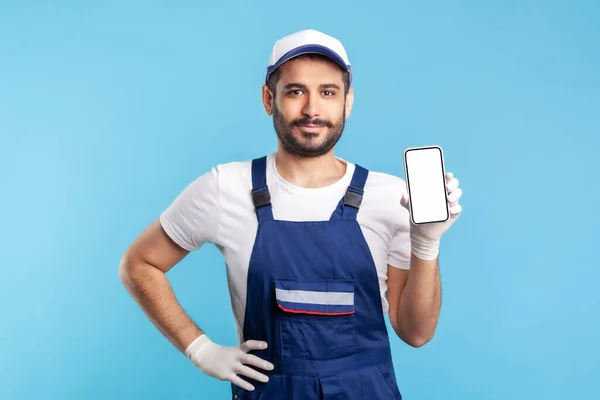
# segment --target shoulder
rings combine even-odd
[[[365,185],[364,198],[367,203],[379,208],[384,212],[392,212],[400,218],[405,217],[404,212],[406,211],[400,202],[402,195],[405,190],[405,181],[400,177],[387,173],[376,171],[370,171]]]
[[[386,228],[392,231],[405,228],[409,223],[409,216],[408,212],[401,204],[402,195],[406,187],[404,179],[393,174],[375,170],[368,170],[368,174],[364,190],[363,201],[361,207],[361,211],[363,215],[363,220],[370,220],[379,224],[383,224]]]
[[[240,213],[248,214],[252,214],[253,210],[252,199],[249,195],[252,188],[252,159],[246,159],[248,160],[232,161],[218,164],[213,167],[217,192],[221,209],[226,210],[228,214],[234,213],[236,215]]]
[[[249,180],[251,179],[251,170],[252,160],[243,160],[241,161],[234,161],[218,164],[213,168],[219,180],[220,185],[224,187],[235,185],[239,185],[241,182],[250,184]]]
[[[367,170],[368,174],[365,184],[365,197],[377,198],[381,196],[396,199],[399,201],[406,186],[404,179],[393,174],[370,169],[366,166],[347,161],[349,165],[351,165],[354,170],[358,165]]]
[[[369,171],[367,180],[365,186],[365,190],[373,191],[377,193],[386,193],[392,196],[401,196],[405,188],[405,182],[402,178],[389,173],[377,171]]]
[[[213,169],[219,177],[236,180],[243,179],[246,183],[252,176],[252,165],[255,160],[259,160],[265,158],[267,161],[265,165],[268,173],[269,167],[269,161],[271,161],[274,155],[272,152],[267,155],[243,160],[226,162],[215,165]]]
[[[198,206],[202,206],[207,204],[214,205],[219,205],[222,197],[227,197],[227,193],[233,191],[237,192],[246,190],[246,185],[249,189],[251,185],[251,160],[245,161],[234,161],[216,164],[197,174],[181,191],[177,197],[176,203],[189,203]]]
[[[400,204],[400,200],[406,186],[404,181],[401,177],[385,172],[375,170],[371,170],[368,166],[338,157],[338,159],[346,163],[349,169],[349,176],[347,177],[349,184],[358,167],[365,169],[367,173],[367,176],[364,188],[363,202],[365,201],[369,202],[373,201],[380,203],[386,199],[388,199],[387,203],[394,204]]]
[[[251,161],[232,161],[214,165],[196,175],[188,185],[186,190],[192,190],[200,193],[206,190],[221,190],[225,184],[225,186],[234,184],[250,176],[251,166]]]

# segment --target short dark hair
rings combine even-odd
[[[276,94],[276,86],[280,78],[281,74],[280,69],[276,69],[268,78],[267,85],[275,97]],[[331,59],[321,54],[310,53],[306,54],[300,55],[294,58],[295,59],[303,58],[316,61],[321,61],[325,60],[327,61],[331,61]],[[350,88],[350,72],[339,69],[343,72],[344,92],[346,96]]]

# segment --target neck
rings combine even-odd
[[[301,157],[288,152],[279,145],[275,158],[275,162],[279,175],[285,180],[294,185],[306,188],[316,188],[328,186],[334,183],[343,177],[346,171],[346,164],[335,157],[333,150],[319,157]]]

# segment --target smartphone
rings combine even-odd
[[[426,146],[424,147],[415,147],[409,148],[404,151],[404,163],[406,182],[409,199],[409,206],[412,222],[415,224],[423,224],[448,221],[449,213],[447,199],[447,193],[444,162],[442,149],[438,146]]]

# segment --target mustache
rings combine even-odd
[[[302,119],[298,119],[293,122],[293,125],[299,126],[312,124],[311,125],[323,126],[329,128],[333,128],[333,124],[329,121],[324,120],[320,119],[314,119],[304,118]]]

